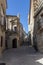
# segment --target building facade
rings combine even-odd
[[[30,9],[28,17],[28,21],[29,29],[28,27],[29,31],[29,35],[31,39],[31,43],[33,46],[33,36],[34,24],[34,9],[33,4],[33,0],[30,0]]]
[[[20,40],[20,45],[24,44],[23,43],[24,38],[23,35],[24,37],[23,32],[23,25],[20,23],[19,22],[20,28],[20,34],[19,32]]]
[[[43,1],[41,0],[37,0],[37,7],[34,13],[34,34],[33,32],[34,36],[35,39],[34,39],[36,43],[36,45],[40,51],[43,51]]]
[[[30,21],[29,22],[31,23],[29,25],[30,25],[31,41],[34,46],[36,46],[40,51],[43,51],[43,1],[42,0],[32,0],[30,2],[31,3],[31,7],[30,7],[30,18],[29,19]],[[31,20],[30,19],[31,19]],[[33,26],[33,27],[32,27]]]
[[[21,23],[20,22],[20,18],[17,16],[7,15],[6,18],[7,22],[6,20],[6,47],[11,48],[15,48],[20,47],[20,46],[22,43],[21,44],[22,40],[22,35],[23,27]]]
[[[0,0],[0,55],[2,53],[5,48],[5,36],[6,24],[6,14],[7,2],[6,0]]]

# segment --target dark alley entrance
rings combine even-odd
[[[17,48],[17,39],[13,39],[12,44],[12,46],[13,48]]]

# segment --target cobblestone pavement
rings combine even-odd
[[[41,54],[38,52],[36,53],[34,49],[31,47],[20,47],[22,48],[13,49],[9,49],[6,51],[4,53],[2,57],[1,59],[0,57],[0,63],[3,62],[7,63],[5,64],[8,65],[43,65],[40,63],[36,62],[36,60],[43,58],[43,54]]]

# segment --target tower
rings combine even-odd
[[[18,12],[17,16],[20,20],[20,14]]]

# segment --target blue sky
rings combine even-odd
[[[7,4],[8,8],[7,7],[6,14],[9,15],[15,15],[20,14],[20,21],[23,25],[23,27],[24,27],[26,32],[28,32],[28,16],[29,10],[30,0],[7,0]]]

